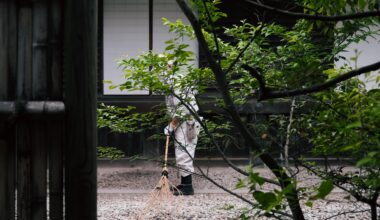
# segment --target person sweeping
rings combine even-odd
[[[194,195],[194,190],[192,182],[192,173],[194,173],[194,168],[193,161],[197,144],[199,132],[200,132],[200,125],[193,117],[188,107],[196,113],[199,109],[195,99],[195,95],[193,90],[189,89],[185,91],[178,91],[175,87],[175,74],[173,70],[174,61],[168,61],[168,72],[171,72],[171,77],[165,82],[171,85],[176,95],[180,97],[179,99],[173,95],[167,95],[165,98],[167,111],[171,119],[168,126],[164,130],[164,134],[167,136],[171,136],[174,142],[176,164],[180,170],[181,182],[178,186],[172,188],[173,194],[176,195]],[[182,104],[180,100],[186,100],[187,107]]]

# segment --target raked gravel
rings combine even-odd
[[[205,179],[197,176],[193,179],[195,191],[195,196],[184,196],[174,197],[172,201],[164,203],[159,210],[150,210],[145,206],[149,198],[149,193],[157,183],[160,177],[161,168],[158,166],[150,164],[149,165],[137,166],[130,165],[120,166],[98,166],[98,220],[151,219],[165,219],[172,220],[182,219],[186,220],[199,219],[238,219],[243,210],[249,208],[248,204],[233,196],[226,193]],[[356,219],[364,220],[370,219],[369,212],[355,213],[351,213],[334,217],[333,216],[341,213],[353,211],[357,212],[368,209],[368,207],[360,203],[349,201],[343,198],[347,195],[336,189],[325,201],[315,201],[312,208],[303,206],[306,219],[317,220],[329,218],[337,220]],[[238,179],[244,177],[230,168],[226,167],[207,167],[203,166],[204,171],[212,178],[229,189],[233,189]],[[318,185],[319,179],[304,172],[302,172],[299,178],[301,186],[312,187]],[[174,169],[169,169],[169,178],[174,184],[178,184],[178,172]],[[246,189],[235,190],[236,193],[252,200]],[[256,172],[260,172],[263,176],[270,177],[269,171],[264,168],[258,168]],[[251,219],[269,219],[265,217],[259,218],[255,217]],[[266,190],[274,187],[266,186]]]

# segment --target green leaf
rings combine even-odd
[[[225,210],[232,210],[234,207],[234,205],[229,204],[225,204],[223,208]]]
[[[361,9],[365,9],[366,4],[366,0],[359,0],[358,3],[358,4],[360,8]]]
[[[271,192],[268,192],[256,191],[252,193],[253,196],[256,200],[265,210],[270,211],[267,209],[269,209],[277,204],[277,198],[275,194]]]
[[[173,44],[168,45],[165,49],[167,51],[174,49],[175,45]]]
[[[238,183],[235,185],[236,190],[237,189],[244,188],[246,185],[242,179],[239,179]]]
[[[333,190],[334,186],[332,181],[330,180],[326,180],[322,182],[319,187],[317,191],[318,191],[317,195],[314,196],[313,199],[323,199]]]
[[[263,178],[259,176],[259,173],[250,173],[249,176],[250,180],[252,183],[256,183],[260,185],[260,186],[264,184],[265,182]]]
[[[111,90],[117,88],[119,86],[114,85],[110,85],[109,88]]]
[[[360,141],[358,142],[357,142],[353,144],[348,145],[342,148],[341,150],[342,152],[352,150],[358,148],[363,142],[364,141]]]
[[[366,157],[362,159],[357,162],[356,166],[361,167],[366,165],[372,162],[373,160],[374,159],[370,157]]]
[[[362,125],[360,121],[356,121],[356,122],[350,124],[346,126],[346,129],[349,129],[362,127]]]
[[[309,201],[306,202],[305,205],[311,208],[313,206],[313,202],[309,200]]]

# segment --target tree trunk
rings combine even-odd
[[[371,210],[371,218],[372,220],[376,220],[378,219],[377,216],[377,206],[376,202],[374,202],[370,204]]]
[[[288,184],[292,184],[291,179],[292,178],[288,176],[285,171],[282,167],[278,166],[277,162],[269,155],[265,153],[260,156],[260,158],[269,169],[271,170],[278,180],[280,184],[282,189],[284,189],[290,185]],[[287,194],[285,196],[289,205],[289,207],[292,213],[293,217],[294,220],[303,220],[305,219],[303,213],[301,206],[300,206],[298,194],[298,193],[296,188],[294,184],[291,188],[291,191]]]

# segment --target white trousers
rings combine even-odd
[[[181,123],[179,127],[175,130],[175,135],[174,133],[175,139],[175,152],[176,164],[180,169],[180,175],[183,177],[187,176],[194,172],[193,159],[194,159],[195,151],[198,139],[198,135],[200,131],[200,126],[198,122],[194,120],[188,120],[190,121],[185,121]]]

